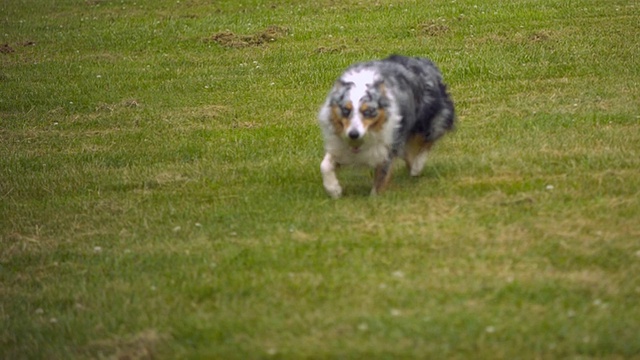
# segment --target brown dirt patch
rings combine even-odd
[[[7,43],[5,44],[0,45],[0,53],[7,54],[12,53],[16,51],[15,48],[10,45],[10,44]],[[24,47],[33,46],[35,45],[35,42],[31,41],[26,41],[16,44],[16,46]]]
[[[214,42],[224,47],[233,48],[242,48],[255,46],[259,46],[273,42],[280,38],[287,35],[288,29],[284,27],[276,26],[270,26],[262,31],[248,35],[236,34],[228,30],[216,33],[210,37],[205,39],[206,42]]]
[[[531,34],[528,39],[532,42],[538,42],[545,41],[549,40],[552,36],[551,32],[546,30],[542,30]]]
[[[418,35],[425,36],[433,37],[442,36],[448,33],[450,30],[449,26],[435,21],[430,21],[430,22],[419,24],[416,28],[416,32]]]
[[[6,54],[15,52],[15,50],[8,44],[2,44],[4,45],[0,45],[0,53]]]
[[[316,49],[315,52],[319,54],[323,54],[332,53],[330,54],[337,53],[341,53],[347,49],[347,45],[339,45],[341,46],[329,47],[321,46]]]

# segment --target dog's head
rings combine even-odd
[[[387,119],[387,109],[389,102],[382,80],[375,80],[371,75],[367,76],[359,73],[345,75],[337,81],[330,96],[331,119],[336,133],[348,142],[356,152],[364,142],[369,131],[379,132],[383,127]]]

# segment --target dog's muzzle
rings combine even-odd
[[[353,129],[354,130],[350,130],[347,135],[352,140],[356,140],[360,138],[360,134],[357,130]]]
[[[362,140],[364,140],[362,136],[359,132],[355,130],[352,130],[347,133],[348,138],[347,141],[353,153],[358,153],[364,141]]]

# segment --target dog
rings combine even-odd
[[[437,140],[454,128],[455,116],[454,105],[445,85],[440,71],[431,60],[424,58],[415,58],[393,55],[386,59],[354,64],[345,70],[335,83],[321,107],[318,118],[324,137],[325,155],[320,167],[324,187],[328,195],[335,199],[342,196],[342,188],[336,176],[336,169],[342,165],[365,165],[375,169],[372,196],[381,193],[389,183],[392,162],[397,157],[403,158],[411,176],[418,176],[424,167],[428,152]]]

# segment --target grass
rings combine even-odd
[[[640,18],[637,4],[627,1],[437,1],[319,2],[203,1],[42,1],[37,5],[8,0],[0,4],[0,278],[0,355],[10,358],[640,358],[640,224]],[[314,117],[332,82],[346,65],[395,53],[433,58],[442,69],[457,106],[459,129],[437,145],[422,177],[412,180],[398,163],[389,192],[370,199],[371,173],[356,168],[340,172],[346,197],[334,202],[323,193],[319,172],[323,144]]]

